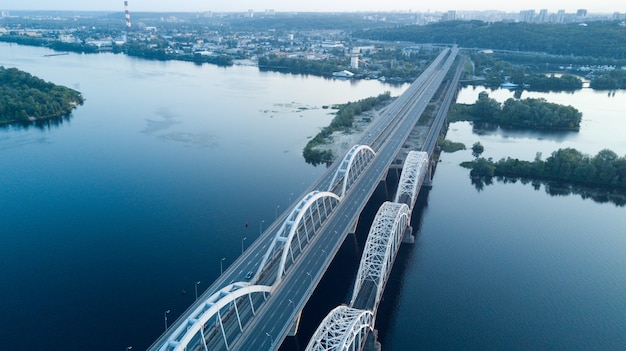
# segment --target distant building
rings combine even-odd
[[[548,10],[546,9],[541,9],[537,17],[535,22],[540,23],[546,23],[548,19]]]
[[[578,9],[576,13],[576,16],[579,17],[586,17],[587,15],[587,10],[585,9]]]
[[[446,12],[448,13],[445,13],[442,19],[444,21],[452,21],[456,20],[456,11],[452,10],[448,11]]]
[[[535,11],[534,9],[532,10],[526,10],[520,11],[519,20],[521,22],[526,22],[530,23],[533,22],[535,15]]]
[[[558,23],[564,23],[565,19],[565,10],[561,9],[557,11],[555,22]]]

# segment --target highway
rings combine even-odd
[[[409,87],[405,93],[388,106],[380,118],[376,119],[363,134],[361,144],[370,145],[376,152],[376,156],[326,219],[319,231],[303,249],[282,280],[273,286],[271,296],[265,302],[262,295],[253,295],[251,301],[254,306],[256,315],[252,318],[252,308],[245,302],[236,302],[233,311],[223,316],[224,331],[207,326],[204,337],[213,335],[207,341],[211,349],[248,350],[277,350],[288,332],[291,323],[303,308],[350,231],[354,228],[356,220],[381,180],[385,178],[390,165],[429,102],[439,87],[456,56],[458,49],[454,48],[443,52],[415,82]],[[257,271],[262,260],[283,222],[299,201],[311,190],[327,191],[340,162],[335,162],[303,195],[274,222],[259,237],[171,326],[148,350],[172,350],[164,346],[174,333],[184,329],[191,315],[205,304],[206,300],[225,286],[238,282],[246,282],[248,273]],[[267,266],[258,280],[253,284],[272,286],[278,265],[274,264]],[[204,350],[203,342],[198,336],[198,350]],[[240,326],[235,314],[239,314],[245,322]],[[224,342],[224,334],[229,343],[228,347]]]

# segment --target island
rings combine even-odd
[[[448,117],[450,122],[463,121],[478,121],[508,127],[535,129],[560,130],[578,130],[582,117],[582,113],[574,107],[551,103],[542,98],[535,99],[531,98],[520,100],[509,98],[502,104],[494,99],[488,97],[488,93],[482,92],[475,104],[470,105],[466,104],[453,104],[450,113]]]
[[[602,150],[596,155],[592,157],[572,148],[566,148],[555,151],[545,161],[541,161],[541,153],[537,154],[534,161],[526,161],[510,158],[502,159],[496,162],[490,159],[478,158],[474,161],[462,163],[464,167],[471,168],[470,176],[478,178],[503,176],[560,181],[598,187],[626,190],[626,156],[620,157],[613,151],[606,149]]]
[[[73,109],[84,101],[80,92],[63,86],[59,86],[45,81],[26,72],[21,71],[15,68],[6,68],[0,65],[0,124],[5,124],[18,122],[27,123],[42,119],[61,117],[70,114]]]

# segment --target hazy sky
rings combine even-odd
[[[447,0],[316,0],[309,1],[281,0],[135,0],[129,0],[130,11],[152,11],[156,12],[167,11],[193,12],[210,10],[215,12],[228,11],[243,11],[250,9],[260,12],[266,9],[274,9],[279,12],[286,11],[319,11],[323,12],[338,11],[406,11],[411,10],[415,12],[458,10],[500,10],[514,12],[527,9],[533,9],[537,10],[545,8],[550,12],[555,12],[559,9],[563,9],[570,14],[578,9],[586,9],[590,12],[612,13],[616,11],[626,13],[626,0],[554,0],[550,1],[542,0],[511,1],[495,0],[479,0],[469,1]],[[63,0],[59,1],[43,0],[1,0],[0,9],[5,10],[90,10],[123,11],[123,0]]]

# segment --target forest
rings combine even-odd
[[[511,176],[539,179],[555,180],[595,186],[626,189],[626,156],[620,157],[613,151],[606,149],[602,150],[592,157],[572,148],[566,148],[555,151],[545,161],[541,161],[541,153],[537,154],[534,161],[523,161],[518,159],[508,158],[495,162],[490,159],[479,158],[472,162],[464,163],[464,166],[472,168],[470,175],[476,177]]]
[[[72,89],[47,82],[26,72],[21,71],[15,68],[6,68],[0,65],[0,124],[15,122],[26,122],[46,118],[60,117],[68,114],[78,105],[83,103],[83,97],[79,92]]]
[[[357,38],[390,41],[405,41],[421,43],[456,44],[465,48],[475,48],[543,53],[557,55],[618,59],[626,60],[626,45],[620,44],[626,42],[626,31],[617,21],[591,22],[584,27],[576,23],[568,24],[537,24],[521,22],[502,22],[488,23],[480,21],[443,21],[425,26],[403,26],[395,28],[377,29],[353,32],[353,37]]]

